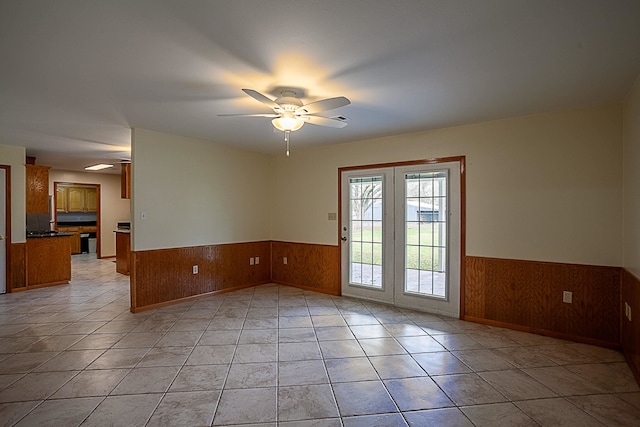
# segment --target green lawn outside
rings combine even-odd
[[[430,246],[437,243],[438,224],[434,223],[418,222],[407,223],[407,267],[412,269],[429,270],[439,270],[438,265],[438,250]],[[373,227],[365,225],[362,229],[352,231],[351,239],[352,245],[352,251],[351,258],[352,262],[371,264],[378,265],[382,265],[382,230],[381,226]]]

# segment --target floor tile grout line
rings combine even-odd
[[[311,327],[313,331],[315,339],[315,342],[318,348],[324,370],[328,383],[329,389],[331,390],[332,400],[335,406],[338,416],[340,420],[340,425],[343,426],[344,424],[343,419],[334,389],[333,384],[329,375],[328,369],[326,365],[326,360],[323,355],[322,352],[317,335],[316,327],[313,324],[313,317],[310,312],[310,316],[312,325]],[[308,308],[308,302],[305,294],[305,301]]]

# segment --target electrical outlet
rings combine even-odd
[[[629,319],[629,314],[630,308],[629,304],[625,301],[625,318]]]
[[[193,275],[198,274],[199,268],[198,270],[198,265],[193,265],[192,270]]]
[[[286,264],[284,265],[288,264],[288,260],[287,257],[283,257],[283,264]]]
[[[252,256],[249,261],[250,266],[251,265],[254,265],[255,264],[255,260]]]
[[[563,291],[563,299],[562,297],[563,303],[572,303],[572,292],[570,291]]]
[[[631,310],[631,306],[625,300],[624,305],[624,318],[625,316],[628,320],[629,318],[629,311]]]
[[[255,264],[258,265],[259,265],[260,259],[259,257],[255,257]]]

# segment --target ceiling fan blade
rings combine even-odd
[[[254,90],[250,89],[242,89],[244,92],[256,100],[274,109],[279,108],[281,107],[275,102],[271,99],[264,95]]]
[[[337,128],[342,128],[347,126],[347,122],[339,119],[323,117],[319,116],[300,116],[299,118],[303,120],[307,123],[322,126]]]
[[[330,110],[344,106],[349,105],[350,101],[345,97],[334,97],[310,103],[296,109],[295,114],[313,114],[324,111]]]
[[[272,118],[276,118],[281,116],[279,114],[271,113],[266,113],[264,114],[218,114],[218,116],[223,117],[255,117]]]

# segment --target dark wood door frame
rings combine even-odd
[[[11,244],[12,240],[11,235],[11,165],[0,165],[0,169],[5,170],[5,228],[4,233],[6,246],[5,251],[6,258],[5,263],[5,279],[6,293],[11,292],[12,285],[11,278]]]
[[[53,190],[54,204],[54,218],[56,229],[58,220],[57,217],[57,190],[58,186],[74,186],[91,187],[95,187],[97,192],[96,223],[96,255],[99,260],[101,257],[101,188],[100,184],[83,183],[63,182],[59,182],[55,181]]]

